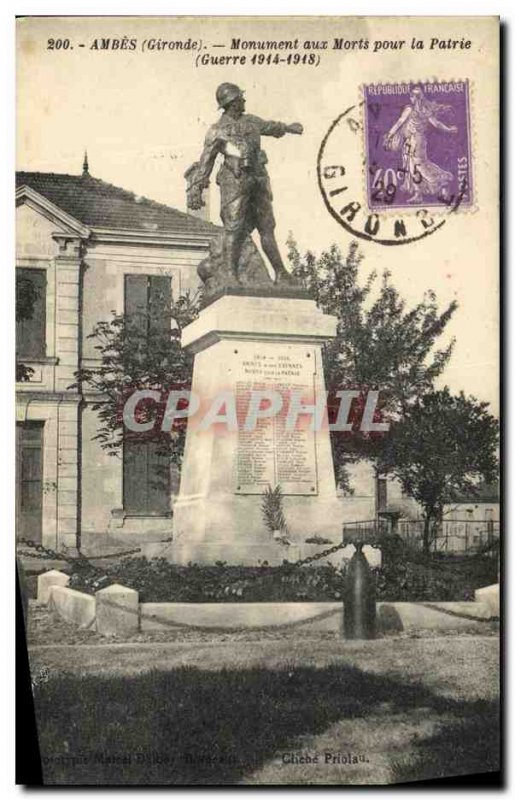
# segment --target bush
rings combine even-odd
[[[70,587],[88,593],[93,593],[116,582],[139,591],[140,602],[310,602],[337,601],[343,599],[346,563],[340,569],[331,565],[296,567],[287,561],[280,566],[231,566],[221,562],[212,566],[188,565],[179,567],[163,559],[128,558],[109,565],[104,571],[84,560],[76,563],[71,574]],[[431,558],[402,551],[391,557],[385,551],[383,567],[373,570],[376,581],[376,596],[378,601],[444,602],[474,599],[474,589],[497,581],[497,560],[484,556]]]
[[[141,602],[260,602],[289,601],[334,601],[342,598],[343,572],[332,565],[297,568],[287,562],[280,566],[258,566],[254,567],[232,566],[220,562],[212,566],[202,566],[196,565],[180,566],[172,564],[163,559],[148,560],[143,557],[125,559],[108,567],[104,572],[93,567],[72,573],[69,587],[85,592],[93,593],[113,583],[120,583],[139,592]]]
[[[405,551],[402,557],[395,561],[385,559],[382,568],[378,570],[376,583],[378,599],[393,602],[397,601],[424,602],[468,601],[474,600],[474,592],[477,588],[497,582],[497,560],[487,556],[436,556],[428,557],[421,554],[414,554]]]

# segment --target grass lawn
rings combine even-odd
[[[464,635],[435,638],[393,638],[362,642],[303,637],[264,641],[224,641],[218,637],[200,642],[108,644],[34,647],[31,652],[32,673],[36,677],[45,666],[49,678],[34,689],[45,780],[46,784],[159,784],[166,785],[267,784],[377,784],[497,770],[499,749],[498,644],[497,637]]]

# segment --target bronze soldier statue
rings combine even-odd
[[[224,112],[218,122],[211,126],[206,136],[203,151],[198,163],[188,171],[188,207],[196,211],[203,206],[202,193],[209,184],[209,180],[217,154],[223,154],[224,160],[216,178],[221,194],[221,217],[224,229],[223,239],[224,259],[236,283],[239,283],[238,267],[243,244],[247,236],[257,227],[263,249],[275,272],[276,283],[291,283],[292,279],[282,260],[274,233],[275,223],[272,205],[273,198],[268,173],[266,169],[267,157],[260,145],[260,136],[282,137],[285,133],[302,134],[304,129],[300,123],[287,124],[273,121],[266,121],[256,116],[245,113],[245,100],[243,91],[233,83],[221,83],[216,92],[216,100]]]

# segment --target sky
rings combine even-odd
[[[362,83],[415,80],[469,80],[472,90],[472,151],[476,200],[473,210],[457,213],[442,229],[427,239],[397,248],[362,241],[363,272],[390,270],[393,281],[409,304],[417,303],[428,288],[434,290],[442,307],[456,299],[460,305],[443,338],[456,337],[456,349],[441,382],[489,402],[498,413],[498,148],[496,32],[493,19],[454,19],[320,18],[286,19],[96,18],[34,18],[18,20],[17,43],[17,169],[78,174],[87,148],[91,175],[185,211],[184,171],[199,156],[206,130],[219,117],[214,96],[219,82],[233,81],[246,90],[247,111],[268,119],[303,123],[304,135],[263,141],[273,188],[278,243],[284,255],[290,231],[302,250],[322,251],[335,242],[345,251],[351,236],[327,213],[317,184],[316,161],[320,143],[332,121],[347,107],[359,100]],[[232,51],[231,39],[253,40],[309,40],[320,57],[319,66],[256,65],[249,63],[252,51]],[[140,43],[151,38],[167,41],[202,41],[203,51],[214,57],[245,53],[247,64],[195,66],[195,52],[164,49],[142,52]],[[409,50],[413,35],[424,40],[471,39],[471,49]],[[97,37],[137,39],[136,51],[99,51],[91,48]],[[315,46],[336,36],[357,43],[346,52],[323,51]],[[377,53],[360,49],[359,42],[368,39],[370,43],[405,40],[401,52],[382,48]],[[49,40],[70,39],[69,49],[49,49]],[[212,221],[217,221],[216,185],[212,184]],[[359,167],[360,154],[343,153],[342,158],[354,158]]]

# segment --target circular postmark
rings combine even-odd
[[[320,145],[317,161],[318,184],[326,207],[333,218],[354,236],[388,246],[412,243],[431,235],[444,226],[449,216],[473,204],[470,139],[468,81],[442,82],[395,84],[375,84],[364,86],[361,101],[346,108],[331,124]]]

